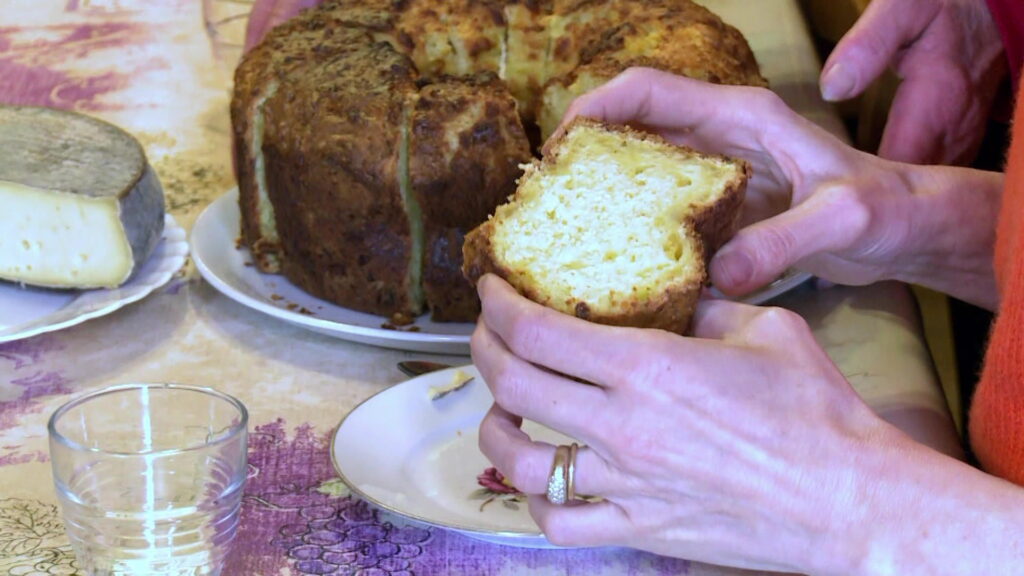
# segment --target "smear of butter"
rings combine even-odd
[[[460,369],[456,369],[452,376],[450,382],[442,386],[431,386],[427,392],[431,400],[437,400],[452,392],[457,391],[473,380],[473,376],[466,373]]]

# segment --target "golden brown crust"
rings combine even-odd
[[[269,186],[283,253],[282,270],[289,279],[312,294],[347,307],[382,315],[421,313],[421,303],[414,298],[408,270],[413,247],[400,189],[399,166],[405,103],[415,91],[414,73],[407,59],[385,44],[351,45],[351,51],[282,86],[266,105],[266,139],[263,147],[267,158]]]
[[[516,178],[521,174],[520,164],[531,160],[529,144],[516,111],[515,102],[493,74],[483,74],[467,78],[442,78],[436,83],[421,88],[413,110],[410,138],[409,172],[411,189],[422,210],[425,232],[423,275],[424,293],[435,321],[472,321],[480,308],[473,288],[461,275],[461,241],[467,231],[486,219],[492,210],[514,191]]]
[[[588,47],[581,57],[582,65],[576,69],[568,79],[569,83],[584,73],[604,76],[608,80],[631,66],[647,66],[673,73],[717,84],[745,85],[767,87],[767,82],[761,75],[754,56],[740,33],[704,9],[693,4],[694,8],[669,10],[636,20],[610,31],[599,42]],[[647,39],[657,39],[657,46],[647,46]]]
[[[550,9],[550,5],[527,1],[509,2],[505,9],[505,18],[507,22],[505,80],[511,93],[519,103],[520,113],[527,122],[533,122],[542,89],[547,80],[545,73],[545,65],[548,49],[548,32],[544,24],[544,18]]]
[[[316,61],[311,57],[332,58],[355,39],[344,39],[333,33],[334,28],[339,25],[333,11],[315,10],[306,12],[271,31],[261,44],[245,55],[236,70],[234,89],[230,109],[233,133],[233,149],[240,201],[242,241],[253,253],[257,266],[264,272],[277,272],[280,247],[276,234],[261,218],[261,197],[257,184],[257,154],[253,154],[254,144],[263,136],[258,133],[257,119],[262,113],[262,107],[266,98],[292,75],[301,76],[305,69],[314,67]],[[348,31],[350,35],[363,36],[362,32]]]
[[[683,155],[735,164],[740,168],[734,178],[724,184],[722,193],[714,203],[700,207],[686,219],[701,245],[697,263],[698,275],[667,286],[653,298],[627,300],[619,304],[620,310],[608,315],[579,300],[551,301],[551,296],[520,280],[531,276],[526,271],[509,268],[497,256],[492,239],[496,223],[493,217],[468,234],[463,246],[463,273],[474,286],[483,274],[492,273],[506,280],[525,297],[539,303],[596,323],[611,325],[661,329],[681,334],[688,330],[693,313],[707,280],[707,264],[714,252],[734,233],[751,170],[748,162],[723,156],[703,153],[686,147],[671,144],[659,136],[624,126],[612,125],[584,117],[577,117],[567,126],[565,131],[545,145],[543,159],[533,162],[520,182],[520,190],[529,178],[553,166],[558,162],[565,136],[575,127],[587,126],[618,133],[630,138],[644,140],[675,148]],[[518,190],[509,202],[515,203],[519,196]]]

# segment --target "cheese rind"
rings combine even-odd
[[[165,209],[162,189],[137,140],[112,125],[78,114],[50,109],[0,106],[0,215],[0,278],[16,282],[56,288],[111,288],[126,282],[151,254],[162,235]]]

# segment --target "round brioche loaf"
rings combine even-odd
[[[550,135],[573,98],[605,82],[630,66],[643,65],[719,83],[766,86],[743,35],[691,0],[330,0],[273,30],[262,43],[245,56],[237,69],[231,110],[242,219],[242,239],[262,272],[279,272],[310,293],[345,307],[375,314],[411,318],[427,310],[438,321],[472,321],[480,309],[473,287],[461,274],[463,237],[515,191],[516,180],[540,143]]]

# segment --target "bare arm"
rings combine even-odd
[[[850,543],[845,573],[867,576],[886,574],[933,576],[971,574],[1013,574],[1024,564],[1024,489],[895,435],[851,461],[850,466],[859,468],[860,480],[846,538]]]
[[[922,168],[907,167],[906,176],[915,191],[916,198],[912,212],[904,265],[894,276],[900,280],[925,286],[991,310],[999,308],[993,268],[994,237],[1004,182],[1003,174],[959,168],[933,167]]]

